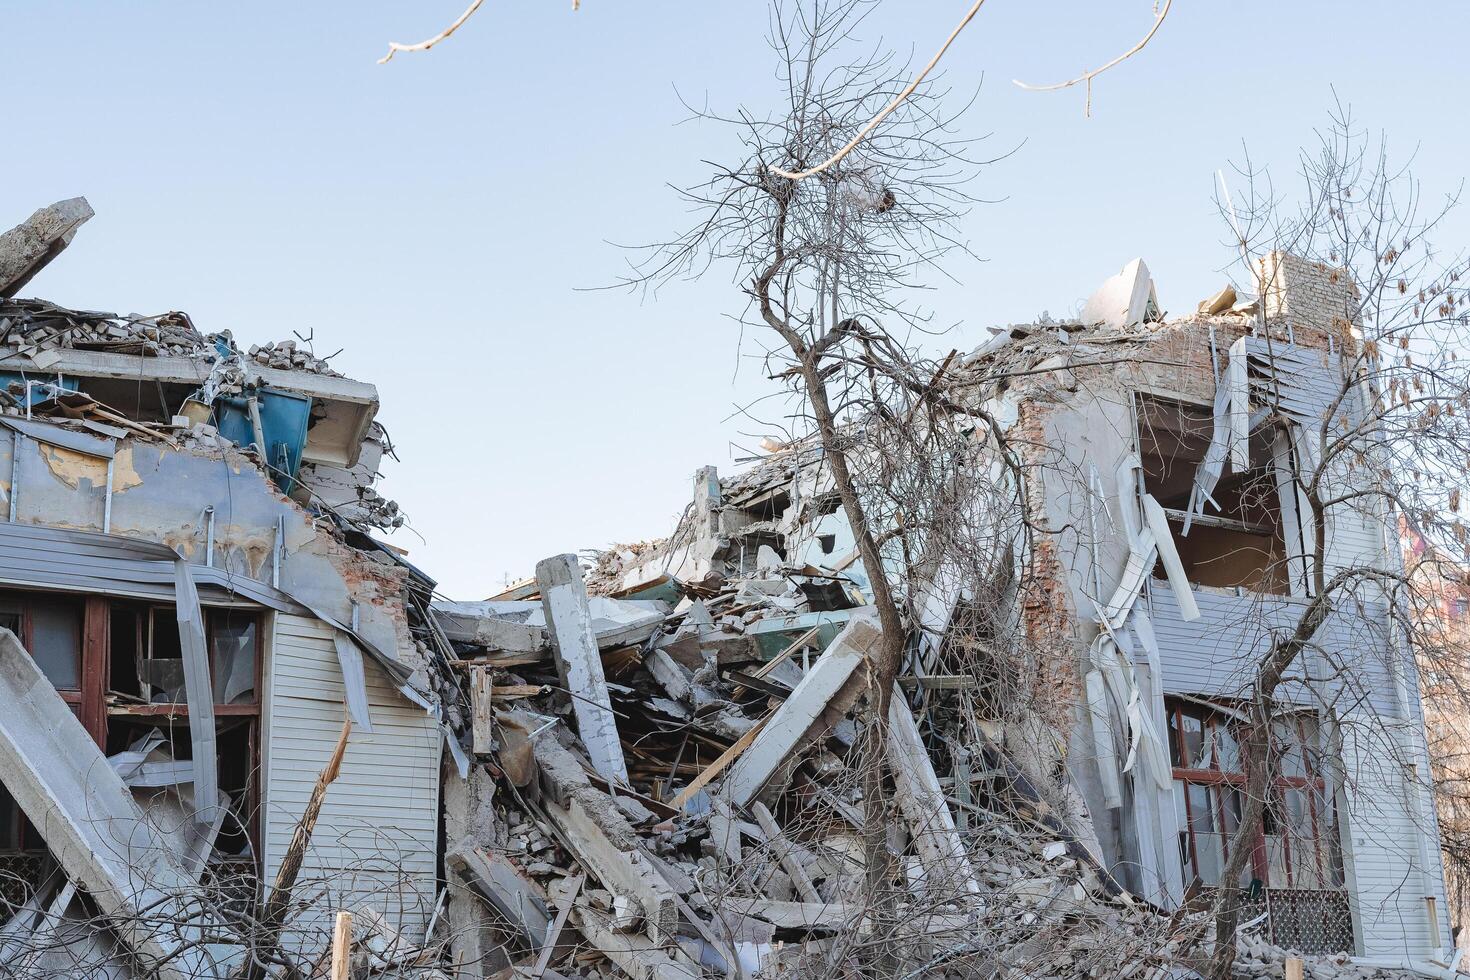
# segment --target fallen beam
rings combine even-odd
[[[824,654],[814,662],[800,683],[762,729],[754,741],[732,765],[720,793],[738,806],[748,806],[782,764],[808,740],[809,734],[832,700],[869,656],[875,653],[883,634],[870,617],[854,615]]]
[[[857,923],[866,915],[867,909],[862,903],[820,903],[784,901],[765,899],[740,900],[736,899],[731,902],[734,911],[761,919],[779,928],[788,929],[804,929],[817,928],[837,930]]]
[[[926,887],[931,894],[950,894],[949,889],[960,888],[973,895],[979,891],[964,842],[959,833],[928,752],[924,745],[908,704],[901,691],[895,688],[890,702],[888,735],[886,741],[887,754],[901,812],[907,822],[926,875]]]
[[[476,847],[452,851],[445,856],[446,864],[477,893],[487,900],[505,920],[521,932],[533,952],[540,951],[552,919],[544,892],[536,883],[501,855]]]
[[[579,735],[595,770],[609,780],[626,785],[628,778],[623,751],[610,701],[597,639],[593,631],[588,598],[580,567],[575,555],[565,554],[542,560],[536,567],[536,576],[562,684],[570,692]]]
[[[822,899],[793,849],[767,807],[758,800],[749,806],[765,838],[781,866],[790,878],[797,891],[806,902],[820,904]]]
[[[614,931],[605,914],[591,908],[585,899],[578,899],[574,907],[571,920],[595,950],[606,956],[621,970],[636,980],[698,980],[704,975],[699,966],[676,945],[666,946],[638,934],[624,934]]]
[[[546,732],[532,742],[544,793],[543,809],[564,844],[581,866],[607,890],[637,901],[651,936],[661,941],[671,940],[677,927],[679,914],[674,890],[640,849],[640,838],[612,797],[594,788],[576,756],[556,742],[554,733]]]

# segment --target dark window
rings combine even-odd
[[[1254,468],[1244,473],[1233,473],[1227,462],[1202,516],[1194,517],[1188,535],[1183,534],[1185,516],[1190,509],[1195,477],[1211,440],[1214,425],[1212,408],[1141,394],[1137,396],[1138,451],[1143,472],[1144,491],[1153,496],[1168,514],[1175,545],[1191,583],[1215,587],[1239,587],[1262,593],[1287,594],[1290,590],[1285,567],[1278,492],[1269,464],[1271,453],[1262,430],[1252,437],[1249,456]]]

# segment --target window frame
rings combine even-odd
[[[78,638],[78,689],[55,689],[80,720],[101,751],[106,752],[110,721],[146,723],[152,718],[167,723],[189,720],[187,703],[129,703],[111,699],[112,616],[119,612],[133,612],[137,657],[146,656],[149,617],[161,613],[173,621],[177,617],[174,605],[93,594],[8,587],[0,589],[0,603],[13,601],[20,607],[21,643],[29,652],[34,638],[29,604],[36,601],[59,601],[76,603],[80,611]],[[265,610],[253,607],[204,605],[206,644],[213,678],[216,661],[216,628],[219,617],[236,615],[252,618],[255,626],[254,700],[243,704],[213,704],[217,725],[245,720],[250,758],[243,822],[257,866],[260,859],[261,770],[264,662],[270,619]],[[16,806],[21,851],[45,849],[44,841]]]
[[[1340,891],[1346,888],[1338,821],[1327,812],[1336,810],[1336,802],[1328,797],[1328,784],[1321,765],[1326,753],[1320,742],[1321,718],[1312,711],[1297,711],[1274,718],[1273,725],[1290,725],[1301,752],[1301,775],[1288,775],[1278,770],[1270,781],[1266,818],[1251,844],[1249,873],[1265,887],[1276,890]],[[1212,705],[1173,696],[1166,700],[1166,738],[1169,743],[1173,782],[1183,785],[1184,824],[1178,829],[1181,862],[1197,879],[1201,865],[1190,785],[1206,786],[1215,826],[1225,828],[1225,794],[1218,790],[1224,786],[1244,794],[1249,776],[1247,769],[1221,769],[1214,732],[1222,726],[1227,729],[1247,724],[1236,709],[1223,704]],[[1201,746],[1209,746],[1208,768],[1194,768],[1190,763],[1183,720],[1186,716],[1201,721]],[[1311,830],[1311,838],[1300,838],[1290,830],[1286,793],[1301,792]],[[1267,844],[1268,835],[1280,841],[1284,884],[1271,884],[1271,858]],[[1221,863],[1229,861],[1230,838],[1221,830]],[[1312,722],[1319,738],[1309,741],[1306,724]],[[1276,834],[1267,834],[1268,822],[1276,826]],[[1240,745],[1244,738],[1236,733],[1230,737]],[[1300,856],[1296,850],[1304,844],[1308,853]],[[1308,884],[1301,884],[1302,875],[1310,876]],[[1273,746],[1277,744],[1277,733],[1272,731]],[[1307,859],[1316,866],[1308,869]]]

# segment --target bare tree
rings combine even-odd
[[[1341,364],[1340,381],[1321,412],[1304,413],[1293,401],[1291,372],[1283,365],[1272,369],[1256,396],[1264,412],[1252,428],[1273,438],[1281,453],[1276,490],[1296,505],[1281,569],[1307,598],[1292,627],[1273,632],[1248,681],[1240,748],[1247,781],[1238,829],[1232,837],[1214,906],[1216,929],[1212,976],[1228,977],[1237,939],[1241,878],[1273,801],[1272,778],[1280,770],[1282,746],[1272,737],[1273,725],[1293,709],[1282,690],[1294,681],[1333,686],[1342,702],[1366,698],[1366,689],[1383,681],[1395,685],[1401,722],[1380,732],[1385,747],[1418,782],[1410,791],[1423,795],[1428,772],[1417,735],[1416,671],[1454,680],[1457,709],[1463,713],[1464,644],[1425,641],[1427,590],[1404,568],[1396,538],[1400,524],[1454,554],[1463,556],[1467,533],[1458,508],[1470,446],[1465,410],[1470,407],[1470,372],[1460,356],[1466,336],[1463,256],[1437,254],[1430,239],[1454,200],[1428,208],[1411,173],[1391,163],[1383,141],[1368,138],[1340,106],[1314,147],[1300,156],[1303,201],[1291,208],[1276,191],[1267,172],[1246,164],[1239,169],[1247,187],[1239,207],[1225,191],[1222,202],[1247,278],[1262,288],[1255,333],[1270,347],[1293,342],[1294,315],[1280,281],[1289,260],[1314,266],[1334,288],[1318,298],[1333,305],[1326,345]],[[1321,641],[1325,623],[1340,612],[1366,617],[1376,607],[1388,611],[1386,642],[1347,652]],[[1378,529],[1382,547],[1347,555],[1331,534],[1349,522]]]
[[[1037,699],[1041,666],[1005,622],[1029,572],[1021,466],[992,417],[953,387],[959,354],[929,357],[919,347],[935,333],[910,298],[930,274],[943,274],[947,261],[968,256],[957,226],[974,202],[973,180],[986,163],[954,129],[950,92],[921,85],[908,93],[903,66],[860,45],[856,33],[873,4],[865,0],[777,3],[770,30],[782,92],[774,113],[697,114],[731,128],[741,139],[741,154],[683,194],[699,221],[688,233],[648,250],[631,284],[647,288],[718,265],[731,267],[748,303],[744,315],[771,377],[784,382],[792,412],[781,424],[791,448],[825,473],[826,498],[844,514],[882,631],[881,649],[871,670],[852,792],[863,803],[864,927],[845,933],[841,949],[866,964],[868,976],[899,976],[901,963],[926,962],[916,942],[944,951],[939,962],[984,974],[1002,935],[1018,945],[1007,956],[1040,958],[1063,947],[1021,946],[1018,929],[1038,930],[1034,918],[992,901],[981,929],[978,907],[963,870],[925,889],[931,903],[969,910],[965,936],[913,935],[917,909],[899,884],[887,834],[895,821],[888,748],[890,708],[903,664],[968,682],[948,700],[919,690],[921,723],[930,742],[962,773],[969,807],[969,753],[987,745],[987,768],[1009,771],[991,802],[1028,833],[1063,834],[1050,805],[1049,771],[1026,780],[992,739],[984,721],[1029,712]],[[884,106],[890,113],[856,150],[844,153],[852,133]],[[1035,812],[1011,813],[1012,777],[1030,788]],[[847,956],[833,952],[822,967],[806,963],[804,976],[840,972]],[[1120,940],[1097,955],[1126,957],[1135,946]],[[779,174],[805,172],[810,178],[792,182]]]

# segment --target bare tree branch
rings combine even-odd
[[[1090,116],[1093,79],[1131,57],[1147,46],[1162,25],[1171,7],[1172,0],[1164,0],[1162,6],[1158,8],[1154,22],[1150,29],[1138,43],[1122,54],[1098,68],[1088,71],[1077,77],[1060,83],[1037,85],[1016,80],[1012,81],[1016,86],[1029,91],[1056,91],[1082,83],[1086,85],[1085,115]]]

